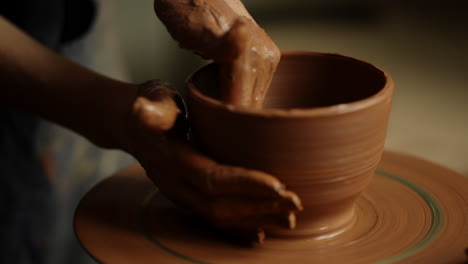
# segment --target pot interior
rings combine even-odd
[[[292,53],[283,55],[265,99],[264,108],[291,109],[304,109],[336,105],[354,102],[370,97],[383,89],[387,80],[384,73],[372,65],[361,61],[340,55],[316,53]],[[219,100],[220,94],[218,75],[218,68],[217,64],[211,64],[199,71],[193,78],[194,85],[206,96]]]

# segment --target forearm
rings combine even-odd
[[[53,52],[32,39],[2,17],[0,17],[0,104],[31,112],[69,128],[85,136],[98,145],[108,147],[120,147],[126,118],[137,93],[136,86],[111,79],[93,72],[78,65]]]

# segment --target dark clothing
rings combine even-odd
[[[0,14],[4,16],[41,43],[52,49],[57,50],[60,45],[73,40],[77,38],[87,31],[92,23],[95,13],[94,3],[90,0],[2,0],[0,3]]]
[[[34,138],[37,121],[31,114],[22,113],[0,107],[0,225],[0,263],[30,263],[30,260],[39,260],[34,263],[43,263],[42,261],[46,245],[47,234],[50,229],[50,212],[51,186],[36,155]]]
[[[9,109],[0,105],[0,249],[0,263],[45,263],[48,234],[52,222],[51,215],[52,184],[45,174],[40,160],[39,162],[36,138],[38,119],[31,114]],[[0,0],[0,14],[34,38],[46,46],[57,51],[61,45],[78,37],[88,29],[94,16],[94,4],[89,0]],[[15,89],[15,87],[3,87],[1,79],[0,85],[1,89]]]

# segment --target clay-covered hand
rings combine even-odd
[[[154,0],[154,7],[157,15],[167,28],[172,37],[179,42],[181,47],[191,50],[207,59],[212,59],[221,65],[221,75],[222,101],[235,105],[261,108],[263,100],[280,59],[280,52],[278,48],[262,28],[253,19],[239,0]]]
[[[140,162],[145,169],[150,179],[157,185],[161,192],[177,205],[190,209],[215,226],[227,230],[240,230],[236,234],[247,235],[249,239],[261,240],[263,236],[261,228],[268,227],[276,227],[293,228],[295,224],[295,212],[302,209],[299,198],[292,192],[285,190],[285,186],[274,177],[262,172],[236,167],[222,165],[199,153],[193,148],[183,135],[185,131],[184,124],[185,119],[178,95],[170,90],[165,88],[163,84],[157,81],[145,83],[140,90],[140,95],[134,103],[131,118],[131,134],[132,142],[129,146],[129,150]]]

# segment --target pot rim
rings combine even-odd
[[[386,101],[391,101],[394,86],[394,82],[390,75],[379,67],[365,61],[336,53],[305,51],[281,50],[281,56],[290,55],[337,56],[348,59],[367,64],[382,73],[385,79],[385,84],[383,88],[376,93],[368,97],[347,103],[319,107],[307,108],[292,108],[286,109],[276,108],[256,109],[243,106],[235,106],[230,104],[226,104],[204,94],[198,90],[192,81],[195,75],[205,68],[213,64],[213,63],[206,64],[190,74],[186,81],[187,93],[189,97],[212,108],[246,116],[267,118],[272,117],[285,117],[289,118],[300,117],[322,117],[346,114],[368,108]]]

